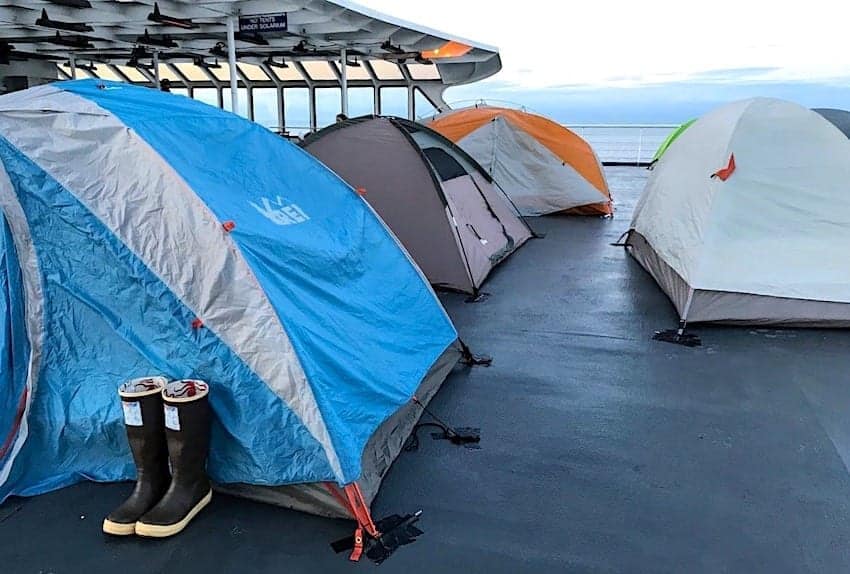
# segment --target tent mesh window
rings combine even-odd
[[[444,150],[436,147],[423,148],[423,152],[439,175],[441,181],[446,182],[456,178],[468,175],[463,166],[455,159]]]

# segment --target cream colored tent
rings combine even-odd
[[[611,215],[613,211],[610,195],[601,164],[590,145],[574,132],[547,118],[519,110],[481,105],[443,113],[432,120],[429,126],[456,143],[479,162],[511,199],[522,215],[534,216],[560,212],[581,215]]]
[[[661,158],[649,180],[634,215],[628,240],[631,254],[649,271],[674,303],[683,322],[713,321],[758,324],[850,326],[850,190],[850,140],[820,114],[793,103],[772,99],[757,98],[733,103],[713,111],[693,124]]]

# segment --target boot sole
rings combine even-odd
[[[163,538],[172,536],[184,530],[192,520],[211,500],[212,494],[211,489],[192,509],[183,520],[171,525],[152,525],[141,522],[135,523],[135,534],[145,537],[156,538]]]
[[[116,536],[128,536],[136,533],[136,523],[119,523],[108,520],[110,519],[105,519],[102,528],[104,533]]]

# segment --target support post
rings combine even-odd
[[[238,85],[236,63],[236,42],[235,37],[236,15],[229,15],[227,21],[227,37],[228,57],[231,97],[231,111],[237,114],[239,109],[238,96]]]
[[[347,65],[347,51],[344,47],[341,51],[341,73],[340,77],[341,89],[341,112],[346,116],[348,116],[349,107]]]
[[[282,133],[286,132],[285,102],[284,97],[284,90],[282,86],[276,87],[277,101],[278,125],[279,128]]]
[[[309,103],[310,125],[310,132],[316,132],[318,128],[317,108],[316,99],[316,92],[314,87],[310,87],[308,90],[309,96]]]
[[[154,81],[156,85],[153,87],[158,90],[160,86],[159,61],[159,52],[154,51],[152,57],[153,69]]]
[[[76,79],[76,61],[75,56],[72,52],[69,56],[69,63],[71,79],[74,80]]]

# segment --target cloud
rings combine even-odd
[[[772,66],[774,67],[758,67],[736,68],[729,68],[708,70],[695,73],[690,76],[692,80],[703,81],[734,81],[763,79],[766,75],[782,71],[781,67]]]
[[[584,3],[523,0],[522,9],[505,10],[491,0],[430,0],[426,3],[391,0],[359,0],[374,8],[439,30],[449,25],[449,32],[500,47],[504,68],[498,78],[526,89],[579,84],[606,86],[650,84],[673,80],[690,81],[811,81],[850,77],[850,60],[839,56],[846,53],[846,23],[850,18],[850,3],[831,0],[807,0],[805,9],[793,10],[756,1],[716,0],[709,2],[684,2],[680,0],[606,0]]]

